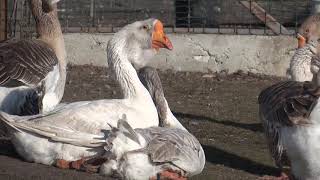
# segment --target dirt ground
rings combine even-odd
[[[179,72],[166,71],[160,73],[166,97],[171,109],[184,126],[198,138],[202,144],[205,151],[207,160],[205,170],[199,175],[191,179],[198,180],[204,180],[215,179],[219,180],[236,179],[254,179],[265,174],[270,175],[276,175],[278,172],[274,166],[268,151],[262,131],[262,127],[259,122],[258,115],[257,97],[260,91],[265,87],[280,80],[279,78],[260,76],[249,74],[237,73],[232,75]],[[2,140],[0,143],[0,179],[30,179],[34,180],[41,179],[55,179],[53,180],[66,179],[100,180],[108,178],[95,174],[91,174],[69,170],[63,170],[53,167],[37,164],[24,162],[15,152],[9,141]],[[69,68],[67,83],[63,101],[68,102],[83,100],[91,100],[105,98],[115,98],[120,97],[116,84],[107,73],[105,68],[88,66],[75,66]]]

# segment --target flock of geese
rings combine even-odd
[[[153,18],[126,25],[111,38],[107,46],[107,57],[109,69],[119,84],[123,99],[106,99],[65,103],[60,103],[65,88],[67,59],[63,36],[57,14],[57,4],[60,0],[29,0],[29,4],[36,23],[37,39],[23,40],[8,40],[0,43],[0,120],[5,126],[5,130],[19,155],[27,161],[65,168],[70,168],[133,180],[163,179],[182,180],[202,172],[205,164],[205,155],[200,143],[179,121],[172,113],[164,96],[161,82],[156,70],[145,65],[162,47],[171,51],[174,47],[164,32],[162,22]],[[283,172],[280,177],[262,177],[262,179],[282,180],[287,179],[316,180],[320,179],[320,163],[317,159],[320,149],[319,141],[320,137],[320,104],[317,103],[320,95],[320,57],[320,18],[312,15],[301,27],[297,36],[299,46],[291,60],[289,72],[291,80],[277,83],[263,90],[259,96],[260,119],[264,127],[270,152],[277,166]],[[286,167],[290,167],[290,172],[286,171]],[[134,67],[141,67],[138,71]]]
[[[201,173],[205,164],[205,155],[200,143],[173,115],[164,96],[160,79],[155,69],[143,65],[158,52],[160,48],[173,49],[172,43],[165,34],[162,22],[154,18],[135,22],[124,27],[112,37],[107,46],[107,57],[109,69],[119,84],[123,99],[104,99],[93,101],[85,101],[59,104],[63,95],[66,78],[66,52],[62,33],[57,14],[57,1],[47,0],[29,0],[29,4],[36,23],[38,38],[31,40],[9,40],[0,44],[0,81],[1,85],[0,94],[1,108],[0,116],[1,122],[5,124],[6,131],[18,154],[27,161],[49,165],[54,165],[61,168],[71,168],[129,179],[155,179],[164,178],[180,180]],[[143,67],[137,72],[133,65]]]

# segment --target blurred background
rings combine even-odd
[[[294,34],[301,23],[306,17],[315,12],[318,12],[320,0],[260,0],[254,1],[224,0],[64,0],[59,3],[59,16],[64,32],[114,32],[121,27],[131,22],[151,17],[159,18],[164,22],[169,32],[213,33],[232,34],[248,34],[265,35]],[[35,28],[32,16],[28,6],[27,0],[0,0],[0,6],[1,10],[0,15],[1,20],[0,31],[2,38],[6,37],[28,37],[33,35]]]

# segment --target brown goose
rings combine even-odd
[[[288,177],[284,172],[280,177],[269,178],[261,178],[264,179],[276,179],[281,180],[294,178],[293,179],[315,180],[320,178],[320,165],[319,161],[315,160],[320,152],[319,140],[320,136],[320,114],[319,110],[320,106],[318,102],[320,94],[319,84],[320,86],[319,75],[320,62],[313,58],[311,64],[317,67],[310,71],[315,74],[312,82],[308,81],[303,82],[293,81],[286,81],[275,84],[267,88],[261,92],[258,99],[259,103],[260,118],[264,127],[271,154],[277,166],[283,171],[285,166],[290,166],[292,177]],[[302,48],[305,48],[304,52],[311,54],[317,49],[309,42]]]
[[[38,35],[38,39],[22,40],[9,40],[0,44],[0,110],[10,114],[23,115],[37,114],[40,111],[46,112],[54,108],[60,101],[63,96],[66,76],[66,54],[63,36],[57,14],[57,7],[56,3],[60,0],[29,0],[29,4],[36,23],[36,30]]]

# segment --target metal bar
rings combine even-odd
[[[190,32],[191,22],[191,7],[190,0],[188,0],[188,32]]]
[[[69,32],[69,3],[67,3],[71,1],[64,1],[65,3],[65,15],[66,19],[65,24],[66,22],[65,28],[65,32]]]
[[[7,4],[7,0],[0,0],[0,41],[8,39],[7,38],[7,12],[8,14],[7,10],[8,10]]]
[[[95,19],[95,11],[94,13],[95,7],[95,0],[91,0],[90,7],[90,15],[91,19],[90,17],[91,21],[91,26],[94,27],[95,21],[94,17]]]
[[[249,34],[252,34],[251,31],[252,22],[252,18],[250,19],[249,28]],[[252,14],[252,10],[251,12],[252,8],[252,1],[250,0],[250,14]]]
[[[295,13],[295,33],[299,32],[298,31],[297,27],[298,29],[298,22],[297,13],[297,9],[296,5],[294,9]]]

